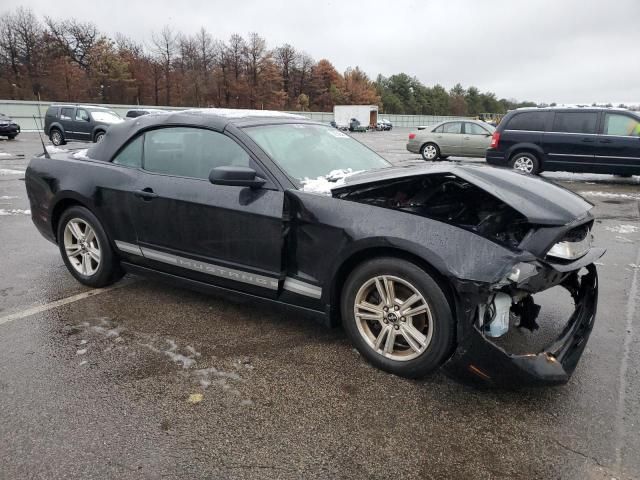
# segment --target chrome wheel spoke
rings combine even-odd
[[[384,348],[384,352],[388,354],[389,354],[393,353],[394,349],[395,341],[395,337],[396,337],[394,328],[388,326],[387,331],[386,338]]]
[[[100,251],[96,249],[93,247],[87,247],[87,252],[90,257],[91,258],[97,263],[99,264],[100,260]]]
[[[392,329],[393,328],[389,326],[385,326],[380,332],[375,341],[375,349],[378,350],[382,349],[382,345],[385,340],[385,339]]]
[[[381,304],[384,305],[388,306],[389,305],[389,301],[387,297],[386,296],[386,289],[382,284],[382,282],[380,278],[376,278],[375,280],[375,284],[378,294],[379,295],[381,300]],[[381,278],[384,279],[384,277]]]
[[[91,227],[87,226],[86,228],[85,235],[85,240],[89,245],[95,238],[95,233],[93,229]]]
[[[415,352],[419,352],[423,350],[427,343],[427,337],[417,330],[413,325],[406,324],[401,327],[400,331],[405,340],[409,345]]]
[[[65,246],[66,254],[67,252],[68,257],[75,257],[82,252],[81,248],[78,244],[74,244],[70,246]]]
[[[83,234],[79,226],[79,224],[73,221],[68,223],[71,232],[73,235],[77,240],[81,240],[83,236]]]

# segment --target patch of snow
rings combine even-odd
[[[85,160],[91,158],[87,156],[88,149],[83,149],[75,152],[72,155],[73,158],[78,159]]]
[[[52,153],[61,153],[68,152],[68,150],[67,149],[63,149],[55,146],[46,146],[47,152],[51,154]]]
[[[83,355],[87,353],[87,349],[85,348],[83,349],[81,349],[77,350],[76,355]]]
[[[8,169],[4,169],[0,168],[0,176],[11,175],[20,175],[25,173],[26,172],[22,170]]]
[[[362,172],[360,171],[355,172],[351,168],[347,169],[332,170],[328,175],[318,177],[315,179],[306,178],[302,180],[302,191],[321,194],[329,196],[331,195],[331,190],[339,186],[344,185],[346,177]]]
[[[619,225],[612,227],[605,227],[605,230],[615,233],[623,234],[627,234],[634,233],[638,231],[639,227],[633,225],[629,225],[623,224],[624,225]]]
[[[89,363],[88,362],[87,360],[86,360],[84,360],[80,362],[79,365],[79,366],[83,366]]]
[[[0,200],[7,200],[19,198],[16,196],[9,196],[3,195],[5,196],[0,196]]]
[[[4,157],[5,156],[11,156],[11,154],[9,153],[4,152],[0,152],[0,156]]]
[[[640,194],[631,194],[619,193],[596,191],[581,191],[577,193],[583,196],[595,197],[606,198],[611,198],[630,199],[634,200],[636,199],[640,199]]]
[[[200,109],[190,109],[182,111],[182,113],[187,113],[206,114],[220,116],[227,118],[232,118],[237,119],[251,117],[279,117],[286,118],[307,119],[306,116],[277,111],[265,110],[237,109],[215,108],[202,108]]]
[[[23,215],[30,215],[31,211],[29,210],[15,209],[0,209],[0,216],[4,216]]]
[[[640,265],[631,263],[632,264],[629,264],[630,267],[636,269],[640,268]]]

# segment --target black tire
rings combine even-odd
[[[94,143],[98,143],[101,142],[104,137],[105,133],[104,131],[97,131],[94,137]]]
[[[66,144],[66,142],[62,133],[58,128],[52,128],[49,137],[51,142],[54,146],[58,146]]]
[[[520,172],[536,175],[542,171],[540,161],[537,155],[532,152],[526,151],[522,152],[518,152],[512,155],[509,161],[509,166],[513,169]]]
[[[449,155],[444,155],[446,156],[440,155],[440,157],[438,157],[442,160],[445,160],[449,158]]]
[[[8,138],[8,140],[14,140],[16,137],[16,135],[9,135]]]
[[[430,275],[413,263],[398,258],[382,257],[361,264],[349,276],[342,291],[341,306],[342,322],[349,337],[356,348],[371,364],[390,373],[409,378],[422,377],[437,369],[448,357],[454,346],[455,328],[452,312],[444,292]],[[412,285],[422,296],[428,305],[432,315],[433,324],[431,339],[422,353],[412,359],[396,360],[387,357],[375,349],[360,331],[355,315],[354,309],[357,293],[373,278],[381,275],[397,277]],[[383,327],[382,323],[378,323],[378,328]],[[404,337],[400,337],[400,342],[404,342]],[[371,321],[374,326],[377,321]]]
[[[103,287],[113,284],[122,277],[124,273],[114,252],[103,228],[99,221],[91,211],[84,207],[78,206],[73,206],[63,212],[58,224],[57,235],[59,249],[65,264],[70,273],[82,284],[96,288]],[[94,273],[90,275],[83,274],[76,269],[67,255],[65,247],[65,230],[69,221],[78,219],[89,225],[93,230],[97,239],[100,255],[100,261]]]
[[[431,142],[427,142],[421,147],[420,152],[422,156],[425,161],[433,161],[437,160],[440,156],[440,150],[437,144]],[[436,153],[431,153],[434,152]]]

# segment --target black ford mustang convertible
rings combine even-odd
[[[25,175],[34,224],[45,237],[57,244],[70,273],[83,284],[99,288],[117,281],[125,271],[154,276],[202,290],[238,294],[306,311],[331,324],[341,323],[357,349],[373,365],[404,377],[420,377],[442,366],[450,374],[488,384],[556,384],[566,382],[576,366],[592,330],[597,304],[597,273],[593,262],[605,252],[591,246],[592,205],[573,193],[538,178],[492,167],[443,164],[395,167],[342,131],[292,115],[228,110],[192,110],[174,113],[153,114],[110,127],[103,141],[86,151],[57,153],[33,158]],[[556,339],[540,351],[513,353],[499,339],[516,328],[536,329],[539,309],[533,294],[558,286],[565,287],[574,303]]]

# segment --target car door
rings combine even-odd
[[[59,117],[59,121],[62,126],[64,130],[64,135],[65,139],[70,140],[77,139],[74,128],[74,123],[75,107],[61,107]]]
[[[434,138],[440,149],[441,155],[449,156],[450,155],[458,155],[461,153],[462,145],[462,122],[450,122],[442,125],[435,130],[434,131]]]
[[[595,152],[595,158],[596,168],[603,173],[640,174],[640,118],[628,113],[604,112],[602,132],[598,137],[597,146]]]
[[[77,107],[74,115],[73,128],[77,139],[80,140],[90,141],[92,132],[91,121],[90,115],[86,109]]]
[[[464,122],[464,133],[462,137],[461,155],[472,157],[484,158],[486,151],[490,144],[492,133],[483,127],[477,124],[469,122]]]
[[[250,167],[256,170],[261,177],[267,178],[263,167],[241,146],[229,136],[208,129],[185,127],[169,127],[149,131],[144,134],[143,168],[139,184],[136,228],[140,247],[145,260],[153,267],[176,275],[268,297],[276,297],[282,267],[281,263],[284,234],[283,215],[284,193],[270,180],[262,188],[254,189],[239,186],[213,185],[208,179],[210,171],[215,167],[228,165]]]
[[[599,113],[591,111],[568,111],[566,112],[555,112],[554,118],[551,130],[545,133],[543,139],[543,148],[546,154],[545,166],[550,170],[560,170],[584,172],[593,171]]]

